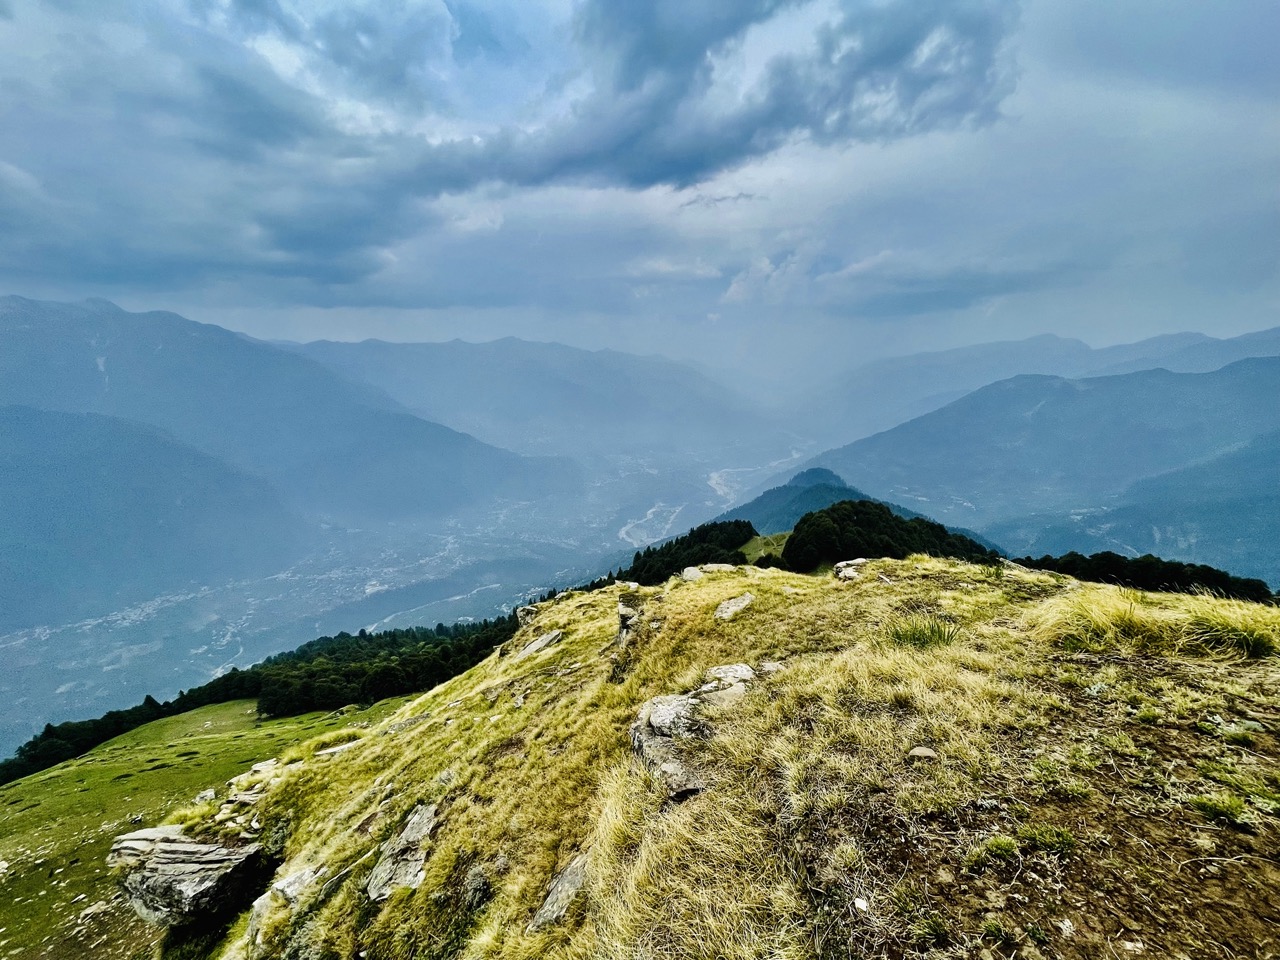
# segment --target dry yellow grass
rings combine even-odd
[[[1202,824],[1229,814],[1250,827],[1231,843],[1269,842],[1277,836],[1270,796],[1279,790],[1270,726],[1256,735],[1251,757],[1235,755],[1228,728],[1280,684],[1275,658],[1199,669],[1188,656],[1267,651],[1256,638],[1273,636],[1275,611],[1203,597],[1150,598],[1043,574],[917,558],[871,563],[854,583],[747,567],[641,590],[627,602],[642,605],[641,625],[625,651],[616,646],[618,587],[549,601],[501,654],[411,703],[342,753],[318,756],[312,743],[287,756],[286,777],[264,801],[265,834],[279,839],[282,876],[310,866],[328,870],[291,910],[278,905],[263,927],[263,955],[347,958],[692,958],[712,960],[897,955],[933,950],[956,956],[1039,949],[1051,938],[1060,956],[1089,956],[1109,934],[1043,891],[1077,890],[1085,900],[1133,866],[1110,821],[1140,816]],[[706,774],[707,791],[674,805],[631,752],[626,730],[646,699],[696,689],[710,666],[780,660],[783,670],[754,680],[744,698],[708,714],[712,735],[682,743],[685,758]],[[362,890],[378,846],[418,803],[438,803],[442,820],[420,886],[371,905]],[[527,927],[556,873],[581,851],[589,851],[587,883],[562,923],[531,933]],[[1208,716],[1223,724],[1190,774],[1154,755],[1160,741],[1193,734]],[[712,617],[717,604],[750,590],[756,601],[728,622]],[[222,949],[226,960],[251,956],[243,917]],[[516,656],[524,643],[557,628],[565,638],[532,657]],[[1100,653],[1178,656],[1171,674],[1152,658],[1104,660]],[[1147,702],[1170,705],[1162,728],[1137,716]],[[478,870],[488,882],[488,897],[468,900],[462,891]],[[1074,940],[1051,926],[1073,916]],[[914,747],[929,747],[935,759],[909,760]],[[1170,925],[1190,945],[1202,935]],[[1044,882],[1026,893],[1027,871]],[[1182,832],[1151,843],[1181,844]]]

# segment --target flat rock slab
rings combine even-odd
[[[388,897],[393,889],[402,888],[416,889],[424,880],[424,866],[430,846],[430,840],[439,824],[438,808],[436,804],[427,805],[419,804],[408,817],[400,833],[383,844],[381,857],[371,873],[366,885],[366,891],[372,900],[379,901]]]
[[[145,920],[162,926],[172,926],[217,913],[242,897],[248,885],[243,882],[261,865],[261,848],[256,843],[234,848],[199,841],[185,836],[179,826],[139,831],[116,838],[107,865],[125,869],[121,885],[133,910]]]
[[[585,884],[588,856],[585,852],[577,855],[553,880],[543,904],[536,913],[528,928],[528,932],[536,932],[561,921]]]
[[[752,593],[748,592],[738,597],[723,601],[715,610],[714,617],[720,620],[729,620],[753,603],[755,598]]]
[[[560,641],[564,635],[562,630],[552,630],[540,636],[528,644],[516,655],[515,659],[519,660],[538,653]]]
[[[748,665],[743,663],[738,663],[714,667],[708,670],[705,675],[707,681],[719,681],[729,684],[752,681],[756,676],[756,671]]]

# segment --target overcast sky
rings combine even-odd
[[[1189,328],[1225,336],[1280,323],[1280,4],[1266,0],[795,0],[0,0],[0,292],[61,300],[104,295],[132,309],[165,308],[267,337],[408,340],[513,336],[659,352],[758,371],[807,360],[829,366],[879,354],[1054,332],[1102,344]]]

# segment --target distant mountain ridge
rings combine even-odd
[[[0,630],[32,625],[54,618],[76,619],[154,596],[157,591],[197,586],[211,579],[271,573],[295,559],[310,539],[306,525],[285,507],[270,486],[149,426],[100,415],[51,412],[16,406],[0,406],[0,577]]]
[[[591,350],[509,337],[479,344],[465,341],[399,343],[371,340],[356,342],[321,341],[284,346],[358,383],[374,385],[412,412],[521,453],[582,457],[627,455],[705,457],[711,449],[760,446],[765,431],[781,432],[755,405],[690,367],[658,356],[640,356],[609,350]]]
[[[826,437],[846,444],[938,409],[983,386],[1019,375],[1039,374],[1072,378],[1092,377],[1162,368],[1175,372],[1209,372],[1236,361],[1253,357],[1280,355],[1280,327],[1220,340],[1200,333],[1167,334],[1128,344],[1093,349],[1082,341],[1045,334],[1017,341],[1000,341],[935,352],[927,352],[883,359],[857,367],[836,381],[821,385],[808,402]]]
[[[0,299],[0,401],[69,412],[105,414],[157,425],[181,440],[269,481],[296,507],[315,516],[358,522],[407,516],[440,515],[500,496],[526,498],[573,486],[579,480],[568,462],[524,458],[413,415],[382,392],[340,377],[317,362],[212,325],[196,323],[171,313],[129,313],[103,300],[63,305],[9,297]]]
[[[1162,370],[1079,380],[1042,376],[1019,376],[982,388],[944,408],[877,435],[816,456],[810,463],[853,478],[874,497],[908,503],[942,521],[978,527],[1030,513],[1107,506],[1136,481],[1218,456],[1274,428],[1274,411],[1280,407],[1280,358],[1258,358],[1238,362],[1213,373],[1177,374]]]

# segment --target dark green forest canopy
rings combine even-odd
[[[905,519],[896,515],[885,504],[868,500],[847,500],[801,517],[785,546],[782,555],[782,565],[798,572],[809,572],[822,565],[860,557],[902,559],[914,553],[983,563],[998,562],[1000,554],[965,536],[951,531],[941,524],[919,517]]]
[[[1020,565],[1066,574],[1081,580],[1113,584],[1156,592],[1188,592],[1204,590],[1229,598],[1266,603],[1274,602],[1275,597],[1267,583],[1259,579],[1236,577],[1225,571],[1211,566],[1164,560],[1150,554],[1132,558],[1106,551],[1087,556],[1073,551],[1061,556],[1024,557],[1016,560]]]

